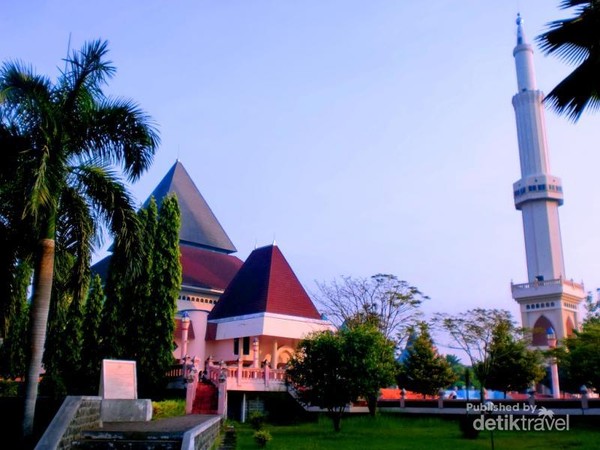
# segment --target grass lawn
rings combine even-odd
[[[318,422],[286,426],[266,424],[265,429],[271,433],[272,439],[265,448],[275,450],[293,449],[304,450],[327,449],[337,450],[394,449],[428,450],[461,449],[491,449],[490,432],[481,432],[478,438],[472,440],[463,438],[457,420],[396,415],[380,415],[374,419],[364,416],[343,418],[340,433],[335,433],[330,420],[326,417],[319,418]],[[536,432],[513,431],[509,432],[494,432],[495,450],[510,449],[600,449],[600,430],[597,425],[587,424],[571,424],[570,431]],[[235,424],[237,432],[237,449],[242,450],[259,448],[253,439],[254,430],[247,424]]]

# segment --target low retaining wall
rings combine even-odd
[[[184,433],[181,448],[183,450],[207,450],[213,448],[219,437],[221,426],[221,417],[216,416]]]
[[[73,441],[79,439],[81,432],[86,429],[95,428],[101,425],[101,397],[94,397],[68,396],[53,419],[35,448],[35,450],[69,450]]]

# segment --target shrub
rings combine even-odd
[[[0,380],[0,397],[17,397],[19,394],[19,389],[20,383],[16,381],[8,380]]]
[[[254,430],[262,430],[266,419],[266,415],[259,411],[254,411],[249,414],[249,422],[251,426]]]
[[[272,437],[270,433],[266,430],[259,430],[255,432],[253,436],[255,441],[258,445],[260,447],[265,447],[270,440],[272,440]]]
[[[179,399],[174,399],[170,400],[165,400],[158,402],[152,402],[153,412],[153,419],[160,419],[169,417],[173,417],[185,415],[185,400]]]

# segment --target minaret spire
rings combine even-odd
[[[517,44],[513,52],[515,59],[517,74],[518,91],[533,90],[537,90],[535,75],[533,60],[533,47],[527,42],[523,26],[524,21],[518,13],[516,22],[517,26]]]
[[[518,91],[512,99],[516,120],[521,173],[521,179],[513,184],[515,208],[522,212],[528,276],[529,283],[512,286],[513,298],[520,303],[524,328],[534,328],[543,325],[543,330],[549,328],[546,323],[537,323],[541,317],[548,321],[557,332],[559,339],[563,339],[578,322],[577,306],[584,297],[582,285],[566,281],[558,209],[563,203],[563,192],[561,179],[551,174],[543,103],[544,95],[537,88],[534,69],[533,48],[527,41],[523,26],[523,20],[519,14],[517,18],[517,42],[513,52],[516,70]]]
[[[525,36],[523,26],[523,22],[524,22],[520,14],[518,12],[516,21],[517,27],[517,45],[520,45],[525,43]]]
[[[563,197],[561,179],[550,174],[550,167],[543,102],[543,93],[536,88],[532,46],[524,40],[523,21],[519,14],[517,21],[517,44],[513,52],[516,68],[518,92],[512,99],[516,117],[521,171],[521,179],[514,184],[515,207],[522,211],[525,239],[529,280],[544,279],[557,279],[565,277],[558,211],[558,207],[563,203]]]

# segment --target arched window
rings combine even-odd
[[[571,336],[575,327],[571,317],[568,317],[566,321],[565,327],[567,336]]]
[[[544,316],[542,315],[534,324],[532,340],[532,345],[537,346],[548,346],[547,331],[550,327],[551,328],[555,329],[551,322]]]

